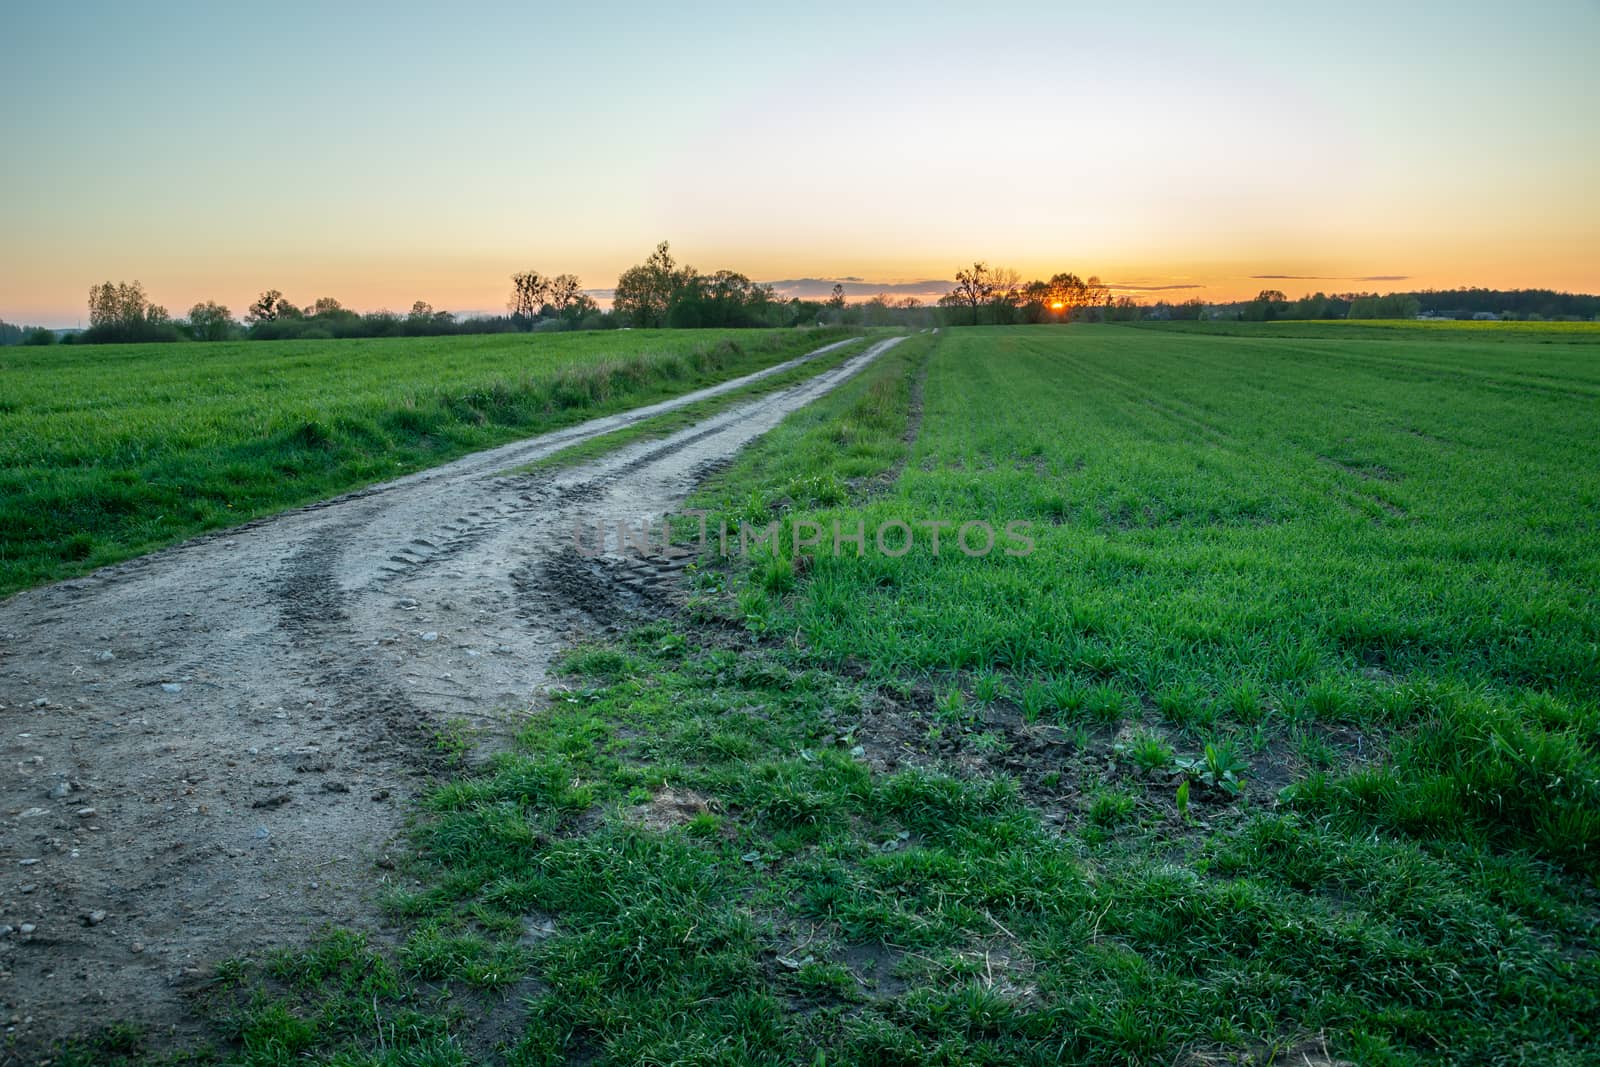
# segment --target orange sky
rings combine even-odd
[[[881,5],[813,15],[736,6],[551,11],[468,3],[444,24],[430,7],[386,7],[383,20],[290,3],[264,27],[250,13],[191,6],[87,6],[0,15],[15,60],[0,71],[6,97],[0,207],[0,319],[72,326],[93,282],[137,278],[175,314],[214,298],[240,312],[268,286],[302,303],[330,294],[349,306],[500,311],[512,270],[571,271],[601,289],[663,238],[700,269],[733,268],[761,280],[856,277],[873,284],[945,277],[979,257],[1033,276],[1067,270],[1133,286],[1201,286],[1151,295],[1237,300],[1270,286],[1290,293],[1476,285],[1600,291],[1600,84],[1591,44],[1600,37],[1600,5],[1574,0],[1513,20],[1492,4],[1353,5],[1336,17],[1255,4],[1145,6],[1116,12],[1024,2],[987,33],[971,6]]]

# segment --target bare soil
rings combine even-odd
[[[662,440],[636,443],[578,467],[527,475],[506,472],[586,439],[781,371],[801,360],[669,401],[470,456],[449,465],[188,543],[75,580],[21,593],[0,604],[0,911],[0,1055],[25,1061],[55,1039],[122,1020],[181,1036],[189,1024],[185,996],[223,959],[300,942],[326,923],[378,930],[375,898],[388,878],[411,802],[441,768],[440,736],[465,727],[500,736],[524,716],[557,651],[608,620],[618,598],[645,597],[664,574],[625,566],[620,587],[572,550],[580,522],[643,520],[676,507],[703,474],[791,412],[839,385],[896,342],[890,339],[811,379],[741,404]]]

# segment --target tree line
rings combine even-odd
[[[277,289],[264,290],[239,319],[226,305],[207,300],[193,305],[186,316],[176,318],[149,298],[140,282],[105,282],[89,290],[89,328],[62,339],[70,343],[315,339],[412,336],[537,331],[639,328],[784,327],[821,324],[926,326],[935,323],[933,313],[911,297],[896,302],[885,296],[850,305],[839,285],[827,302],[782,298],[770,287],[733,270],[702,271],[676,261],[667,242],[660,243],[644,263],[628,268],[617,280],[611,309],[603,309],[572,273],[548,275],[532,269],[512,274],[506,315],[460,317],[419,300],[404,315],[384,310],[359,314],[330,296],[299,306]]]
[[[1144,307],[1144,318],[1163,320],[1220,319],[1234,321],[1357,319],[1404,319],[1422,316],[1461,320],[1479,318],[1528,321],[1600,319],[1600,296],[1559,292],[1544,289],[1506,290],[1467,288],[1452,290],[1423,290],[1380,295],[1375,292],[1313,293],[1292,301],[1281,290],[1263,290],[1253,300],[1212,304],[1196,299],[1175,303],[1163,301]]]
[[[955,272],[955,287],[938,301],[944,325],[1014,324],[1079,321],[1129,321],[1139,319],[1143,309],[1129,297],[1114,298],[1107,286],[1095,275],[1085,279],[1072,272],[1057,272],[1048,278],[1024,282],[1016,271],[978,261]]]
[[[1212,304],[1199,299],[1141,304],[1126,296],[1116,297],[1098,277],[1062,272],[1025,282],[1017,272],[979,261],[955,271],[955,286],[931,307],[910,296],[896,300],[884,294],[851,304],[837,283],[828,300],[785,299],[770,286],[728,269],[705,272],[677,261],[665,240],[640,264],[627,268],[616,281],[610,309],[603,309],[575,274],[513,273],[506,315],[461,317],[418,299],[408,312],[357,312],[328,296],[298,306],[277,289],[264,290],[240,318],[215,300],[197,303],[181,318],[151,300],[139,282],[105,282],[90,288],[88,329],[59,338],[65,343],[318,339],[625,328],[775,328],[822,324],[911,327],[1153,319],[1191,320],[1370,319],[1418,317],[1600,318],[1600,296],[1539,290],[1468,289],[1395,293],[1314,293],[1292,301],[1279,289],[1262,290],[1254,300]],[[57,341],[56,331],[0,323],[0,344],[48,344]]]
[[[26,326],[13,324],[0,320],[0,346],[15,345],[47,345],[55,343],[57,337],[56,331],[40,326]]]

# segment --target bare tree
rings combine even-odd
[[[535,271],[524,271],[512,275],[513,291],[508,306],[513,319],[523,326],[529,326],[539,315],[550,292],[551,280]]]
[[[564,315],[567,310],[581,294],[581,280],[576,276],[566,272],[550,280],[547,293],[547,301],[558,315]]]
[[[992,298],[995,289],[988,263],[979,260],[969,269],[961,269],[956,272],[957,287],[939,301],[946,306],[970,307],[973,325],[978,324],[978,309]]]

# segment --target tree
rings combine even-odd
[[[1097,276],[1091,275],[1085,284],[1085,307],[1104,309],[1109,308],[1113,305],[1113,299],[1108,288],[1101,281]]]
[[[569,328],[575,329],[582,328],[589,317],[599,313],[598,304],[586,294],[579,292],[565,307],[561,313],[562,319],[568,323]]]
[[[565,313],[582,294],[581,280],[576,276],[565,272],[548,281],[547,302],[558,316],[565,317]]]
[[[1068,272],[1059,272],[1051,277],[1046,284],[1046,296],[1047,304],[1051,312],[1060,316],[1063,321],[1069,321],[1079,309],[1089,305],[1093,296],[1090,286],[1074,273]]]
[[[136,280],[132,283],[113,283],[109,281],[90,288],[89,303],[90,328],[85,332],[84,339],[92,343],[131,341],[177,340],[179,336],[165,308],[148,300],[141,283]]]
[[[317,299],[310,310],[312,315],[319,317],[340,315],[345,310],[339,300],[331,297],[323,297]]]
[[[136,280],[132,283],[112,283],[108,281],[91,289],[89,299],[90,327],[110,327],[133,328],[145,323],[165,323],[168,317],[165,309],[149,301],[140,282]]]
[[[226,340],[233,332],[236,326],[228,308],[213,301],[206,301],[192,306],[188,314],[188,326],[190,337],[198,341],[215,341]]]
[[[990,309],[992,321],[997,324],[1009,324],[1014,321],[1016,308],[1023,298],[1023,287],[1020,276],[1015,270],[1004,268],[991,269],[989,280],[990,292],[986,302]]]
[[[519,328],[528,329],[539,316],[550,290],[551,280],[535,271],[524,271],[512,275],[513,291],[507,307]]]
[[[692,267],[679,268],[671,254],[668,242],[662,241],[644,264],[631,267],[619,277],[614,296],[614,310],[627,316],[635,327],[657,327],[665,324],[668,311],[679,296],[680,292],[697,275]]]
[[[250,307],[245,320],[253,324],[257,323],[274,321],[280,317],[280,305],[283,301],[283,294],[274,288],[263,292]]]
[[[408,317],[414,322],[430,322],[434,316],[434,310],[430,304],[421,300],[414,302]]]
[[[845,290],[843,284],[836,282],[832,288],[828,306],[833,308],[842,310],[845,306],[846,302]]]
[[[943,306],[970,307],[973,326],[978,323],[978,308],[990,300],[995,290],[988,265],[982,261],[976,261],[970,269],[958,269],[955,276],[957,287],[939,301]]]
[[[1269,289],[1262,290],[1254,300],[1247,303],[1241,313],[1245,321],[1271,321],[1281,317],[1289,311],[1287,298],[1281,290]]]

